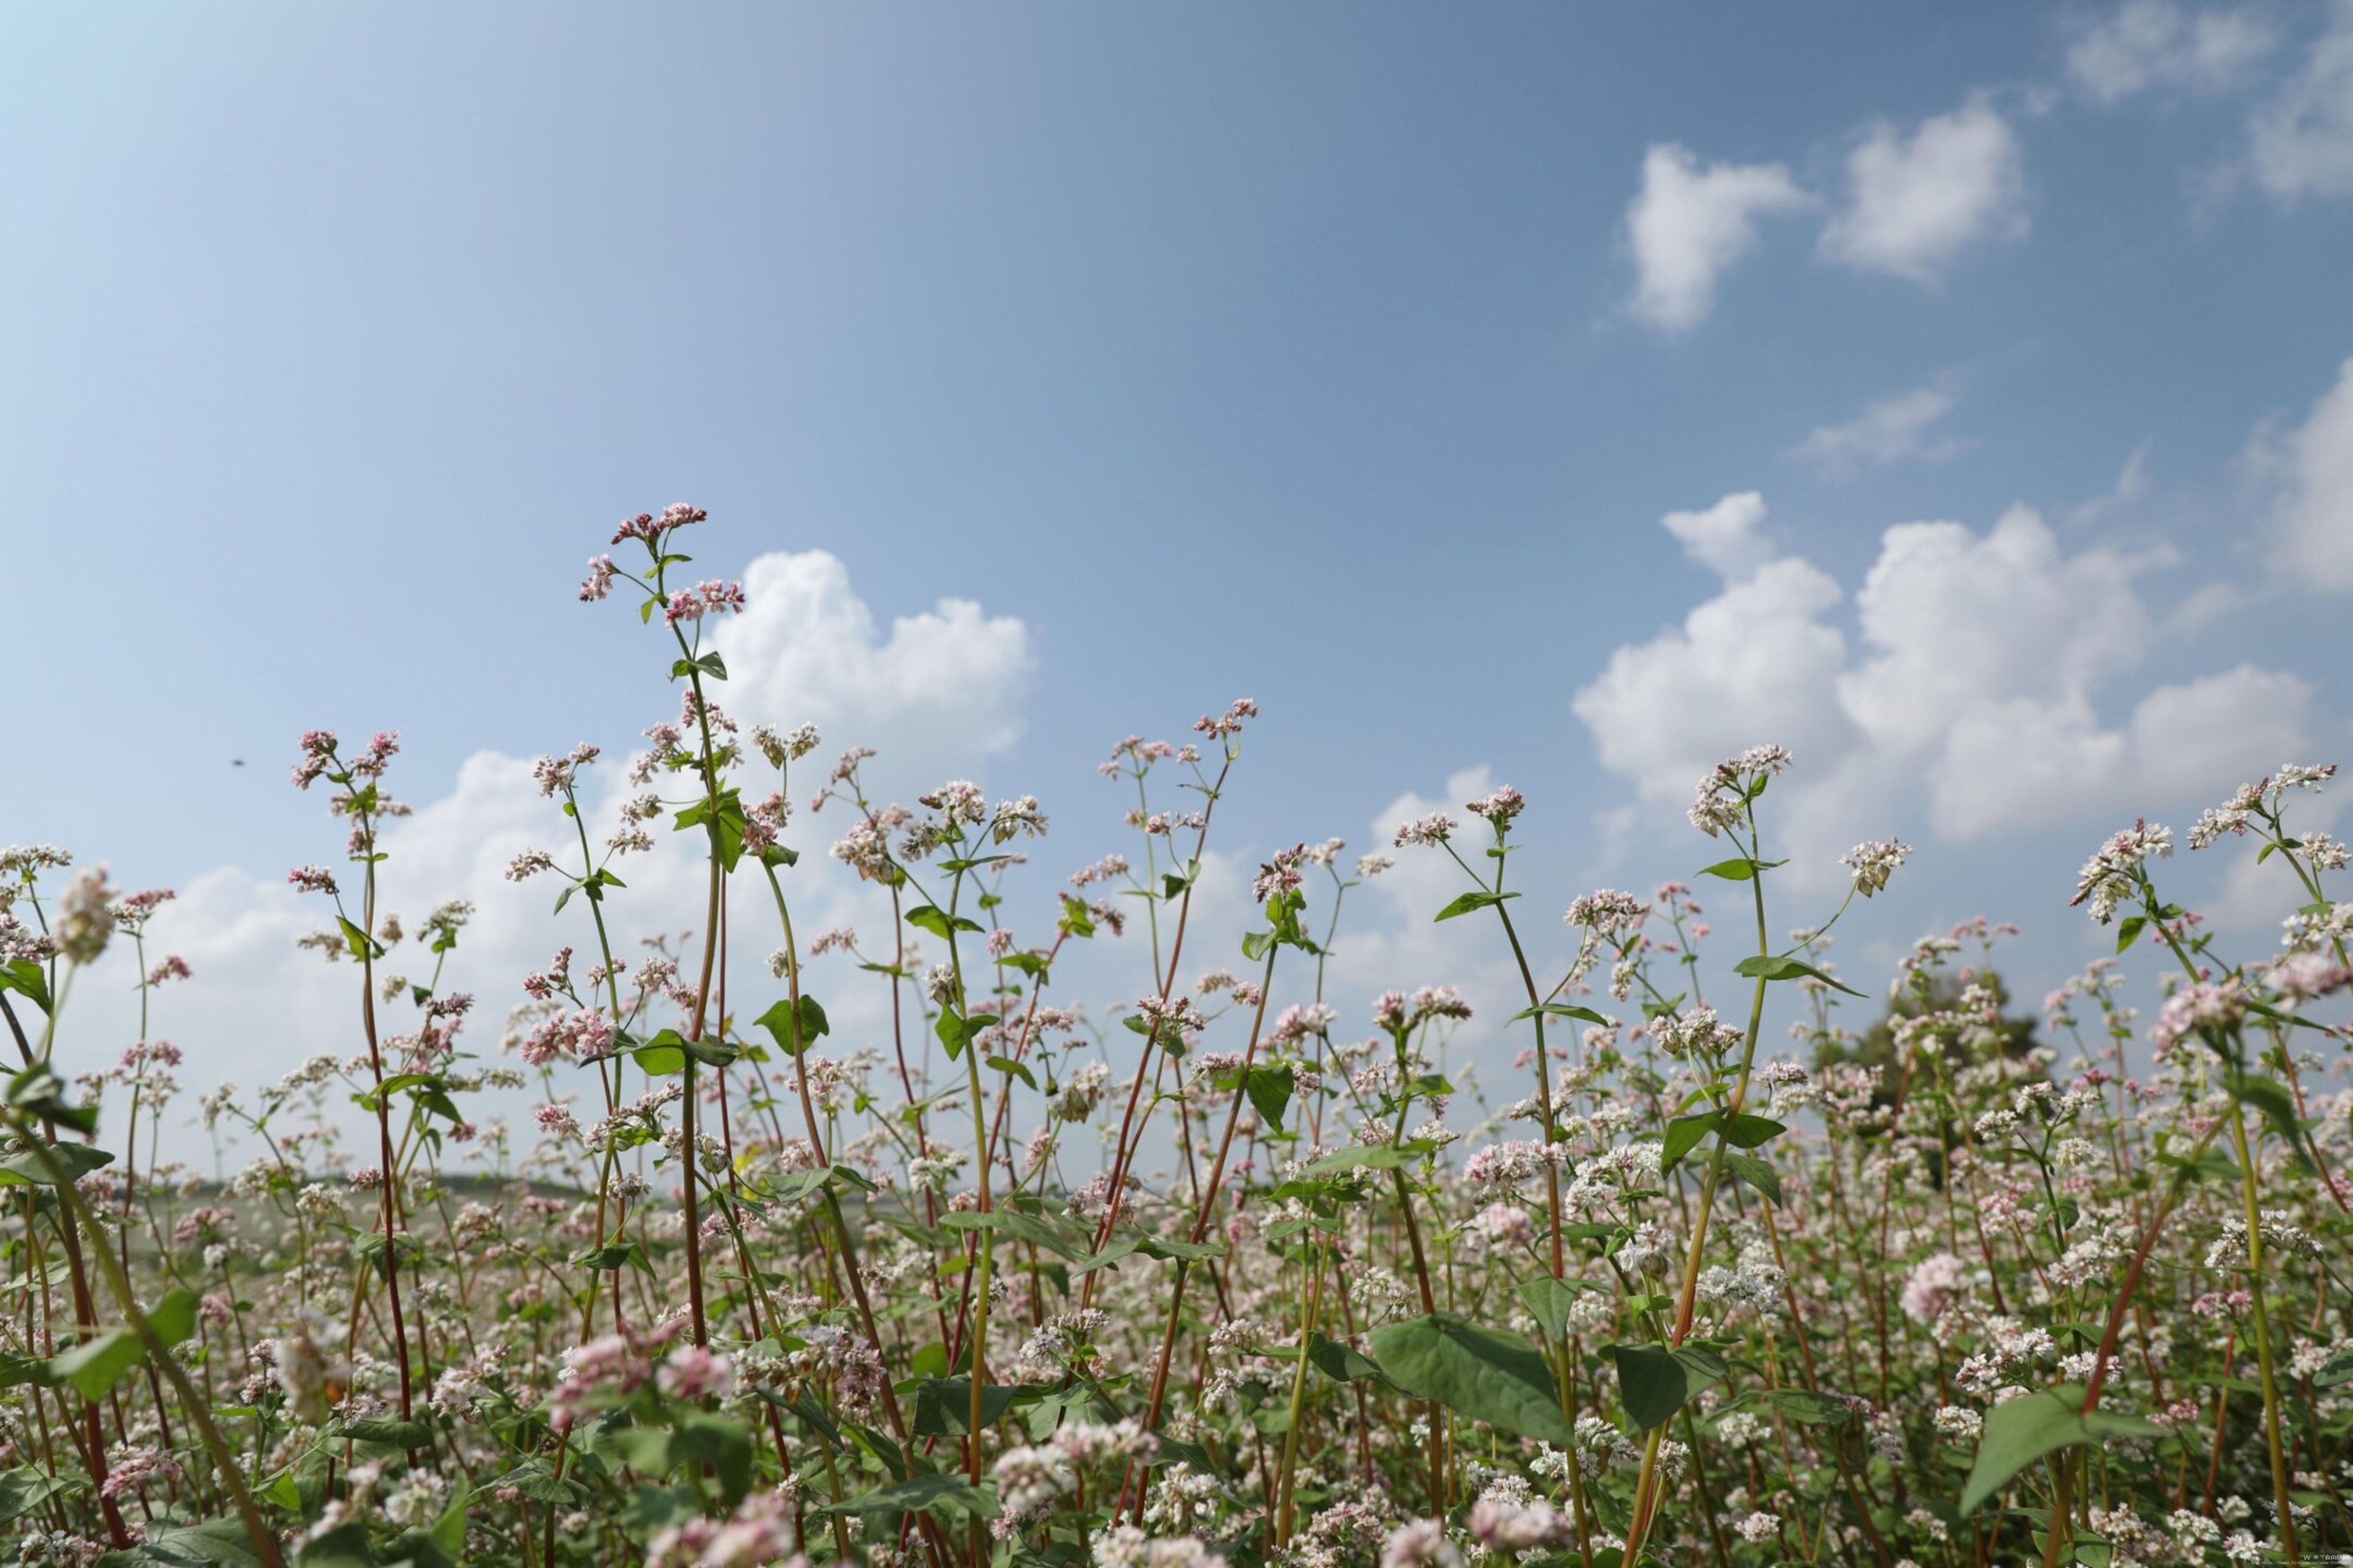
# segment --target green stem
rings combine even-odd
[[[137,1303],[128,1276],[99,1232],[67,1169],[28,1123],[18,1117],[17,1131],[25,1136],[69,1214],[71,1223],[91,1239],[88,1253],[98,1259],[110,1290],[153,1365],[160,1368],[183,1404],[233,1501],[257,1557],[266,1568],[279,1568],[281,1561],[277,1540],[259,1513],[234,1457],[210,1415],[207,1403]]]

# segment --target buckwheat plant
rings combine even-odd
[[[2021,943],[2081,936],[1976,919],[1911,942],[1875,995],[1841,973],[1836,942],[1915,856],[1894,838],[1793,867],[1772,807],[1796,758],[1758,744],[1698,781],[1688,880],[1543,900],[1514,868],[1544,804],[1507,786],[1418,818],[1356,855],[1305,812],[1270,847],[1211,846],[1261,713],[1247,698],[1210,710],[1179,739],[1123,738],[1087,792],[1046,804],[959,778],[893,801],[867,747],[734,704],[716,629],[744,592],[691,570],[702,510],[680,505],[622,522],[578,595],[635,605],[659,705],[623,757],[565,737],[533,765],[545,836],[506,867],[529,900],[533,970],[487,974],[470,904],[389,909],[406,812],[385,790],[397,740],[301,736],[294,782],[326,797],[345,845],[289,879],[324,919],[300,944],[337,980],[332,1014],[242,1018],[239,1078],[185,1105],[172,1029],[200,910],[42,846],[0,850],[0,1013],[16,1053],[0,1151],[0,1519],[24,1563],[728,1565],[849,1562],[887,1568],[1584,1568],[2324,1563],[2353,1553],[2353,1092],[2348,1092],[2348,854],[2312,809],[2333,768],[2282,766],[2174,833],[2142,820],[2098,847],[2073,893],[2115,944],[2033,1007],[2010,988]],[[1461,885],[1430,917],[1480,933],[1504,984],[1454,986],[1408,942],[1357,934],[1353,889],[1413,857]],[[2177,853],[2234,857],[2233,897],[2269,888],[2284,919],[2273,952],[2239,953],[2179,898]],[[134,1038],[84,1005],[115,985],[136,995]],[[648,891],[691,882],[687,931]],[[184,1137],[210,1142],[209,1170],[172,1159]]]

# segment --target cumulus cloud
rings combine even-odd
[[[2148,461],[2153,444],[2145,440],[2128,455],[2109,491],[2080,505],[2072,515],[2075,522],[2087,523],[2135,504],[2147,493],[2148,485]]]
[[[1664,528],[1681,542],[1687,556],[1729,581],[1744,580],[1774,554],[1772,548],[1757,532],[1767,513],[1760,491],[1729,493],[1706,510],[1668,512],[1661,520]]]
[[[1618,647],[1600,674],[1576,693],[1571,707],[1591,733],[1604,765],[1630,780],[1646,801],[1681,804],[1704,769],[1755,741],[1772,739],[1815,755],[1845,752],[1852,725],[1834,701],[1834,682],[1847,662],[1846,637],[1821,617],[1843,598],[1837,582],[1801,559],[1777,560],[1694,608],[1682,621],[1645,642]]]
[[[2099,547],[2069,556],[2037,513],[2018,506],[1983,535],[1957,521],[1918,522],[1889,528],[1856,600],[1862,637],[1873,655],[1840,679],[1841,705],[1883,743],[1912,751],[1931,742],[1948,729],[1955,713],[1978,702],[2019,695],[2082,696],[2137,661],[2150,642],[2151,620],[2136,590],[2136,578],[2170,557],[2156,552],[2127,554]]]
[[[1957,256],[1983,240],[2021,237],[2027,230],[2022,148],[2014,129],[1980,97],[1951,112],[1925,120],[1908,137],[1889,121],[1875,124],[1848,157],[1849,197],[1821,235],[1821,253],[1842,265],[1931,284]]]
[[[1572,700],[1605,765],[1634,787],[1639,814],[1681,805],[1703,769],[1752,743],[1778,741],[1799,754],[1800,770],[1775,796],[1799,875],[1828,879],[1836,850],[1863,833],[1930,830],[1963,841],[2023,828],[2097,823],[2118,812],[2220,796],[2242,773],[2298,750],[2312,727],[2313,689],[2296,677],[2246,665],[2142,692],[2118,721],[2103,718],[2104,700],[2148,657],[2160,634],[2140,584],[2174,561],[2170,551],[2067,550],[2036,512],[2019,506],[1984,531],[1947,521],[1891,527],[1845,617],[1846,595],[1830,574],[1795,556],[1770,560],[1649,640],[1621,647]]]
[[[831,748],[866,742],[883,750],[873,765],[884,793],[903,798],[951,773],[963,773],[1017,737],[1034,659],[1025,624],[955,599],[892,622],[886,635],[836,557],[816,552],[760,556],[744,573],[748,608],[714,637],[731,677],[712,694],[739,721],[819,722],[828,749],[802,765],[821,773]],[[181,1079],[193,1096],[234,1079],[250,1089],[316,1050],[347,1058],[361,1049],[357,966],[295,949],[295,938],[333,921],[322,900],[297,896],[274,872],[228,866],[194,879],[154,921],[149,951],[182,953],[198,978],[164,994],[158,1029],[187,1051]],[[378,905],[415,923],[436,904],[463,899],[476,910],[441,978],[442,988],[480,995],[464,1044],[495,1059],[499,1023],[525,973],[543,968],[558,946],[574,946],[584,968],[596,957],[597,937],[586,900],[550,912],[559,885],[547,874],[518,885],[504,879],[507,863],[524,847],[543,847],[576,864],[575,828],[535,786],[529,760],[485,751],[466,760],[450,788],[386,827]],[[662,834],[657,819],[656,848],[612,862],[627,887],[610,891],[604,906],[619,961],[632,966],[644,955],[639,939],[696,931],[686,951],[699,953],[706,890],[699,836]],[[886,943],[892,925],[889,905],[823,851],[846,823],[806,816],[816,774],[795,773],[797,814],[787,836],[805,851],[786,878],[803,937],[833,924],[858,924]],[[771,910],[747,899],[730,920],[727,959],[738,996],[767,984],[765,956],[781,939]],[[585,826],[598,846],[617,828],[627,789],[617,748],[581,776]],[[72,1039],[131,1038],[137,1014],[125,1014],[127,988],[105,979],[79,996]],[[888,994],[878,985],[825,996],[839,1027],[875,1026],[887,1016]],[[428,979],[436,959],[408,943],[395,946],[378,972]],[[280,1043],[264,1058],[239,1048],[259,1017]],[[399,1003],[384,1008],[385,1030],[414,1028]],[[396,795],[419,784],[396,763],[388,783]],[[338,843],[342,829],[320,812],[321,846]],[[128,955],[110,952],[103,963],[124,967]]]
[[[1757,218],[1807,207],[1812,201],[1780,164],[1703,163],[1692,152],[1672,142],[1650,147],[1643,162],[1641,188],[1627,210],[1626,222],[1638,287],[1627,308],[1637,317],[1670,332],[1688,331],[1710,313],[1719,276],[1758,246]]]
[[[2337,0],[2328,27],[2312,42],[2298,69],[2272,98],[2257,107],[2249,121],[2250,166],[2256,181],[2271,195],[2284,201],[2353,195],[2353,0]]]
[[[2310,731],[2313,688],[2293,675],[2244,665],[2220,674],[2155,689],[2134,706],[2127,723],[2103,728],[2088,698],[2072,694],[2047,700],[2025,697],[1984,701],[1963,710],[1945,738],[1932,796],[1936,826],[1948,837],[1969,840],[2005,829],[2094,822],[2141,802],[2193,803],[2222,794],[2235,778],[2300,750]]]
[[[2353,358],[2340,364],[2337,381],[2316,402],[2303,424],[2283,434],[2259,432],[2253,452],[2257,468],[2275,480],[2271,562],[2276,578],[2321,593],[2353,591]]]
[[[1908,459],[1941,460],[1966,449],[1967,442],[1936,432],[1934,427],[1955,407],[1956,396],[1940,387],[1926,386],[1873,402],[1855,419],[1841,425],[1819,426],[1792,449],[1792,455],[1813,463],[1830,474],[1849,474],[1866,468],[1883,467]]]
[[[2115,12],[2085,31],[2067,50],[2067,67],[2075,82],[2098,103],[2112,104],[2150,89],[2180,88],[2208,91],[2227,89],[2243,79],[2249,68],[2274,47],[2275,35],[2261,18],[2247,10],[2210,10],[2191,14],[2170,0],[2126,0]]]
[[[972,600],[943,599],[931,611],[893,620],[888,638],[880,636],[871,610],[852,588],[845,563],[826,551],[763,554],[745,572],[746,610],[719,627],[716,643],[733,676],[724,700],[728,706],[754,720],[783,724],[814,721],[833,739],[874,746],[884,752],[885,765],[932,770],[968,768],[973,759],[1005,750],[1020,734],[1022,704],[1035,664],[1027,626],[1015,617],[989,617]]]

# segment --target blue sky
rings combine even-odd
[[[2083,853],[2140,810],[2184,815],[2294,745],[2333,758],[2348,738],[2343,626],[2353,559],[2353,6],[2125,5],[860,6],[19,8],[0,55],[0,290],[10,302],[0,461],[11,482],[13,765],[0,774],[0,840],[61,842],[136,887],[320,858],[332,830],[282,782],[301,730],[398,728],[409,799],[448,799],[467,757],[627,742],[670,707],[657,652],[571,587],[619,515],[684,498],[712,509],[702,560],[733,575],[761,553],[828,551],[847,574],[811,591],[891,624],[955,596],[1021,632],[1001,666],[967,665],[955,719],[915,664],[868,676],[877,730],[976,752],[955,769],[1046,797],[1071,866],[1121,844],[1094,763],[1124,732],[1167,732],[1242,692],[1267,710],[1231,805],[1235,855],[1336,832],[1358,844],[1389,805],[1482,764],[1527,791],[1547,904],[1604,879],[1641,886],[1697,865],[1665,779],[1788,724],[1821,734],[1820,844],[1900,833],[1924,848],[1873,951],[1982,909],[2048,936],[2047,979],[2097,947],[2062,906]],[[1763,507],[1717,512],[1718,566],[1659,522],[1757,491]],[[2009,675],[1945,681],[1902,630],[1936,626],[1956,665],[2019,660]],[[2082,757],[2064,785],[2005,797],[2006,757]],[[1779,633],[1714,649],[1683,618],[1709,604]],[[864,739],[854,694],[833,693],[828,741]],[[1621,654],[1620,720],[1587,699]],[[1968,530],[1895,545],[1888,529],[1936,519]],[[1670,212],[1660,161],[1699,184]],[[1971,756],[1991,782],[1937,783]],[[1874,642],[1866,584],[1887,577]]]

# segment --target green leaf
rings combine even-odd
[[[2119,955],[2129,949],[2139,937],[2147,924],[2147,916],[2136,914],[2126,917],[2119,922],[2116,951]]]
[[[907,922],[948,941],[955,931],[979,931],[985,929],[977,923],[962,916],[954,916],[934,905],[926,904],[909,910],[904,917]]]
[[[2062,1385],[2006,1400],[1988,1413],[1978,1449],[1957,1509],[1962,1517],[1971,1513],[2031,1463],[2063,1448],[2091,1444],[2110,1436],[2160,1437],[2167,1430],[2148,1421],[2096,1411],[2087,1416],[2080,1412],[2084,1392],[2079,1385]]]
[[[267,1484],[256,1489],[255,1496],[288,1511],[300,1511],[301,1508],[301,1486],[295,1470],[289,1468],[280,1471]]]
[[[67,1086],[49,1066],[36,1063],[11,1076],[6,1094],[9,1103],[27,1112],[85,1133],[94,1133],[100,1114],[95,1103],[77,1107],[67,1099]]]
[[[1073,1273],[1082,1276],[1110,1265],[1138,1252],[1144,1237],[1140,1233],[1131,1230],[1122,1230],[1112,1237],[1100,1251],[1091,1253],[1077,1261]]]
[[[707,1066],[724,1067],[738,1059],[743,1053],[734,1044],[722,1039],[682,1040],[680,1047],[686,1054]]]
[[[1498,905],[1504,900],[1521,896],[1515,892],[1498,894],[1491,891],[1474,890],[1459,896],[1445,906],[1434,918],[1434,922],[1442,921],[1488,907]]]
[[[1700,874],[1734,881],[1752,880],[1764,870],[1785,865],[1787,860],[1761,861],[1747,858],[1734,858],[1703,868]]]
[[[1509,1022],[1526,1020],[1541,1015],[1571,1018],[1607,1027],[1611,1022],[1605,1016],[1590,1008],[1555,1002],[1547,1002],[1536,1006],[1524,1009],[1510,1016]]]
[[[69,1382],[89,1399],[99,1400],[146,1356],[143,1347],[134,1334],[118,1331],[101,1334],[89,1342],[51,1357],[48,1364],[50,1382]]]
[[[943,1006],[935,1021],[934,1033],[944,1047],[951,1061],[958,1060],[969,1042],[969,1035],[978,1031],[968,1019],[950,1007]],[[988,1024],[984,1020],[977,1027],[985,1028]]]
[[[231,1515],[152,1532],[135,1553],[111,1553],[99,1561],[102,1565],[121,1562],[167,1565],[171,1568],[259,1568],[261,1559],[256,1554],[248,1533],[238,1519]],[[307,1565],[312,1561],[305,1555],[297,1561]],[[369,1560],[364,1557],[356,1561],[365,1564]]]
[[[815,1511],[864,1516],[916,1512],[938,1515],[948,1513],[983,1520],[995,1517],[997,1510],[986,1493],[970,1486],[960,1475],[918,1474]]]
[[[1027,1086],[1034,1090],[1039,1088],[1035,1075],[1028,1065],[1012,1058],[999,1055],[992,1055],[984,1058],[985,1065],[996,1071],[1019,1078]]]
[[[684,1071],[687,1060],[686,1041],[674,1028],[663,1028],[645,1044],[631,1051],[632,1058],[642,1069],[651,1076],[668,1076]]]
[[[1833,1395],[1803,1389],[1776,1389],[1766,1392],[1767,1401],[1794,1420],[1807,1425],[1842,1425],[1853,1415],[1852,1407]]]
[[[47,1145],[47,1152],[72,1181],[112,1163],[115,1157],[111,1152],[84,1143],[62,1142]],[[0,1171],[24,1183],[44,1185],[56,1185],[39,1152],[29,1149],[0,1160]]]
[[[383,957],[386,951],[383,944],[375,941],[348,918],[338,916],[338,924],[345,939],[347,947],[353,958],[364,961]]]
[[[790,997],[777,1000],[753,1022],[767,1031],[785,1053],[797,1058],[818,1038],[829,1033],[829,1022],[824,1011],[813,996],[803,994],[797,1008]]]
[[[0,1352],[0,1390],[26,1385],[50,1386],[56,1381],[51,1372],[49,1359],[46,1357],[15,1355]]]
[[[1766,1161],[1749,1154],[1727,1152],[1725,1158],[1725,1168],[1778,1206],[1785,1203],[1777,1173]]]
[[[1751,1149],[1760,1146],[1787,1131],[1784,1124],[1767,1118],[1747,1113],[1731,1117],[1725,1124],[1723,1131],[1725,1141],[1736,1148]]]
[[[1306,1347],[1306,1356],[1309,1363],[1330,1378],[1343,1383],[1371,1379],[1392,1388],[1397,1386],[1381,1366],[1371,1358],[1319,1332],[1310,1332]]]
[[[2353,1381],[2353,1349],[2340,1350],[2328,1358],[2314,1374],[2313,1379],[2316,1387],[2327,1388]]]
[[[46,1014],[52,1010],[45,972],[41,964],[31,959],[20,959],[0,965],[0,991],[14,990],[28,998]]]
[[[19,1466],[0,1475],[0,1524],[9,1523],[29,1512],[55,1493],[67,1489],[67,1482],[31,1466]]]
[[[385,1079],[379,1086],[353,1096],[353,1102],[371,1111],[375,1110],[390,1095],[422,1085],[439,1083],[437,1074],[410,1072]]]
[[[575,1252],[567,1259],[571,1265],[598,1271],[616,1271],[626,1267],[635,1267],[649,1278],[655,1278],[655,1272],[640,1243],[632,1238]]]
[[[2224,1073],[2222,1082],[2234,1100],[2257,1110],[2287,1143],[2300,1163],[2310,1163],[2304,1151],[2304,1131],[2290,1090],[2285,1085],[2266,1077],[2236,1072]]]
[[[145,1313],[149,1326],[166,1346],[176,1346],[193,1337],[196,1331],[200,1296],[196,1291],[181,1286],[168,1292]]]
[[[1730,1368],[1712,1352],[1688,1345],[1672,1350],[1663,1345],[1620,1345],[1612,1346],[1625,1411],[1642,1432],[1659,1426],[1678,1413],[1691,1399],[1727,1376]]]
[[[1716,1127],[1722,1117],[1721,1110],[1712,1110],[1701,1114],[1676,1118],[1670,1121],[1663,1137],[1661,1162],[1661,1174],[1668,1173]]]
[[[558,1478],[548,1469],[543,1461],[534,1459],[519,1466],[491,1483],[494,1487],[514,1487],[524,1498],[551,1506],[575,1506],[588,1495],[585,1488],[569,1477]]]
[[[1516,1294],[1552,1341],[1566,1339],[1568,1315],[1577,1295],[1593,1288],[1581,1281],[1557,1279],[1548,1275],[1541,1275],[1519,1284]]]
[[[952,1212],[940,1217],[942,1226],[951,1230],[968,1231],[987,1229],[1029,1241],[1065,1258],[1075,1258],[1075,1249],[1057,1232],[1040,1220],[1008,1209],[996,1209],[985,1213],[975,1211]]]
[[[1253,1066],[1248,1074],[1247,1089],[1251,1103],[1263,1121],[1279,1131],[1282,1130],[1284,1113],[1293,1092],[1294,1081],[1293,1067],[1287,1062],[1270,1066]]]
[[[1560,1412],[1554,1379],[1542,1356],[1522,1338],[1478,1327],[1451,1313],[1440,1312],[1375,1329],[1370,1338],[1379,1363],[1392,1382],[1410,1394],[1434,1401],[1499,1429],[1565,1446],[1575,1436]]]
[[[296,1568],[373,1568],[375,1560],[369,1549],[365,1525],[353,1521],[306,1541],[294,1558]]]
[[[1224,1257],[1228,1248],[1220,1242],[1194,1243],[1188,1240],[1156,1237],[1134,1229],[1123,1227],[1106,1244],[1102,1250],[1077,1259],[1072,1274],[1082,1276],[1134,1255],[1155,1259],[1196,1261]]]
[[[424,1448],[431,1445],[431,1429],[417,1420],[404,1421],[388,1417],[364,1417],[339,1423],[334,1429],[334,1436],[405,1450]]]
[[[749,1492],[754,1458],[750,1426],[744,1421],[733,1416],[689,1409],[675,1415],[670,1449],[676,1462],[708,1464],[720,1480],[723,1493],[731,1504]]]
[[[2251,997],[2245,999],[2245,1006],[2251,1011],[2285,1027],[2301,1027],[2326,1030],[2328,1026],[2315,1020],[2288,1012],[2258,999]]]
[[[461,1478],[453,1489],[448,1504],[428,1532],[429,1541],[447,1556],[452,1564],[463,1565],[465,1554],[466,1526],[473,1488]]]
[[[1774,981],[1812,978],[1845,994],[1861,997],[1864,994],[1789,954],[1773,956],[1753,955],[1739,962],[1734,971],[1742,976]]]
[[[971,1381],[968,1376],[927,1378],[915,1389],[915,1412],[912,1431],[918,1437],[961,1437],[966,1434],[971,1405]],[[982,1389],[982,1424],[985,1431],[1004,1416],[1025,1389],[1018,1385],[985,1384]]]

